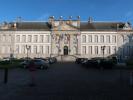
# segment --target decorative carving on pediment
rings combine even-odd
[[[62,22],[64,23],[57,25],[59,26],[55,26],[54,25],[53,30],[57,31],[64,30],[62,31],[69,30],[77,30],[79,29],[71,25],[68,24],[68,23]]]
[[[126,22],[123,28],[125,30],[132,30],[131,24],[128,22]]]

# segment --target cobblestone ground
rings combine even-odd
[[[29,85],[30,79],[30,75],[28,71],[29,70],[21,69],[15,69],[9,70],[9,79],[7,84],[3,84],[3,77],[4,71],[0,69],[0,100],[133,100],[133,89],[129,84],[129,71],[121,70],[105,70],[91,69],[87,69],[73,63],[67,62],[69,63],[63,63],[62,62],[55,64],[51,65],[49,69],[47,70],[37,70],[35,73],[35,80],[36,86],[34,87],[30,87]]]

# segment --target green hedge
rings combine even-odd
[[[129,66],[133,66],[133,59],[130,59],[126,60],[126,65]]]
[[[1,61],[0,64],[0,69],[7,68],[18,68],[20,63],[21,62],[15,61]]]

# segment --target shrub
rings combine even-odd
[[[126,65],[129,66],[133,66],[133,59],[130,59],[126,60]]]

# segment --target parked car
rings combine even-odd
[[[57,59],[54,57],[48,57],[46,58],[49,62],[49,64],[52,64],[57,62]]]
[[[4,61],[10,61],[10,58],[9,57],[5,57],[1,60]]]
[[[85,60],[88,58],[77,58],[75,62],[75,63],[80,64]]]
[[[35,66],[40,69],[47,69],[49,66],[49,62],[47,60],[37,59],[33,59]],[[27,59],[26,61],[25,61],[19,64],[24,68],[28,68],[29,62]]]
[[[99,66],[99,62],[98,61],[94,59],[91,59],[87,61],[84,65],[85,67],[90,68],[98,68]]]
[[[105,69],[110,69],[116,64],[111,60],[113,59],[105,59],[100,62],[100,67],[104,68]]]
[[[24,62],[20,62],[20,67],[27,68],[28,67],[29,61],[27,60],[22,61]]]
[[[34,62],[36,67],[42,69],[47,69],[49,66],[49,61],[48,60],[40,59],[35,59],[33,60]]]
[[[87,61],[88,63],[88,58],[84,58],[83,60],[82,58],[81,64],[82,66],[86,66]]]

